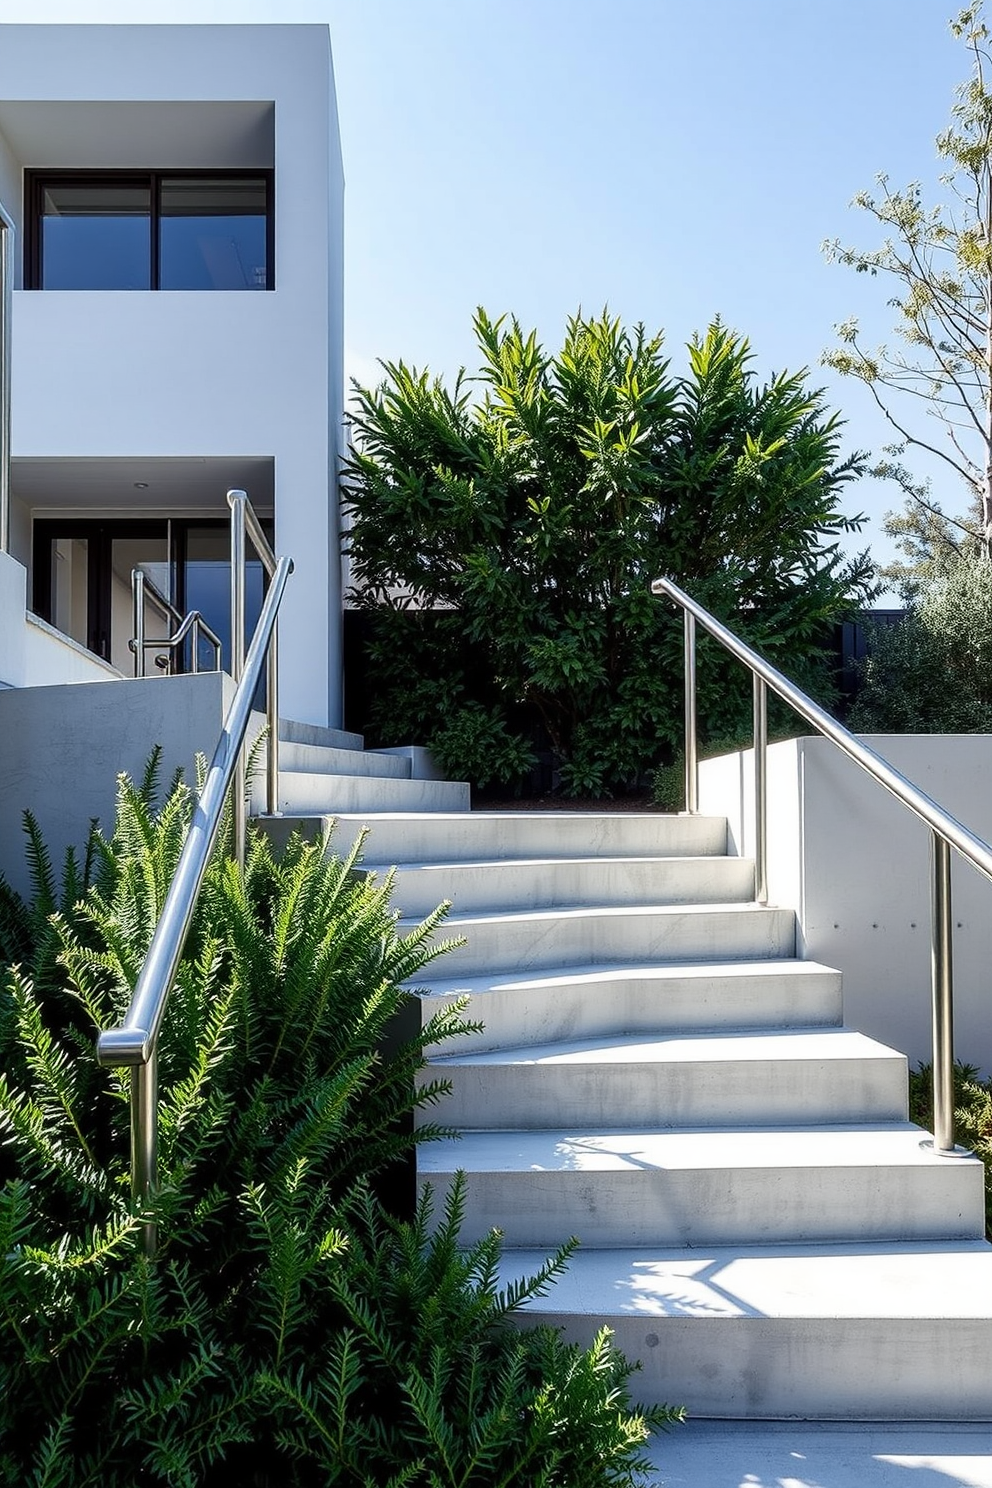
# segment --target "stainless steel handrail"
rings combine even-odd
[[[12,221],[0,206],[0,552],[10,552],[11,476],[11,406],[13,281],[14,269],[14,227]]]
[[[251,542],[271,581],[276,569],[277,561],[249,499],[244,490],[232,489],[226,494],[231,513],[231,672],[236,681],[240,680],[245,663],[244,655],[247,543]],[[266,747],[266,815],[279,816],[278,634],[275,628],[268,658],[266,690],[267,732]],[[233,803],[234,855],[243,866],[247,828],[246,758],[243,748],[236,767],[236,786]]]
[[[652,594],[667,596],[680,606],[684,615],[686,667],[686,789],[687,811],[698,811],[698,763],[695,698],[695,622],[699,623],[751,671],[754,681],[755,833],[756,900],[767,903],[767,753],[766,688],[770,688],[809,724],[831,741],[931,829],[933,846],[932,885],[931,971],[933,1011],[934,1151],[943,1156],[957,1155],[954,1136],[953,1057],[953,993],[951,921],[950,847],[992,881],[992,849],[881,756],[836,720],[791,681],[670,580],[660,577],[651,584]]]
[[[157,1175],[157,1041],[180,957],[221,819],[225,797],[236,776],[236,767],[251,715],[251,705],[273,637],[279,607],[293,563],[285,557],[278,560],[236,691],[194,811],[192,821],[125,1018],[118,1027],[104,1030],[98,1037],[96,1051],[101,1066],[131,1068],[132,1191],[137,1199],[146,1199],[155,1186]],[[148,1223],[144,1229],[144,1246],[149,1255],[156,1249],[155,1225]]]
[[[181,645],[192,630],[191,673],[199,673],[199,643],[201,636],[212,646],[214,655],[213,670],[220,670],[222,643],[199,610],[190,611],[185,618],[139,567],[132,570],[132,615],[133,635],[128,645],[134,654],[134,677],[145,677],[144,655],[146,650],[164,649],[172,652]],[[145,638],[144,609],[146,598],[157,604],[165,615],[179,627],[172,634],[163,638]]]

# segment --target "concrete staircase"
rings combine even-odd
[[[363,786],[327,781],[336,802],[362,797],[363,806],[335,808],[339,851],[367,824],[366,868],[397,867],[395,899],[406,927],[447,897],[454,905],[442,931],[466,942],[434,965],[424,1011],[463,996],[484,1032],[433,1053],[433,1070],[451,1082],[451,1095],[434,1114],[461,1135],[420,1149],[419,1172],[442,1199],[459,1169],[468,1174],[466,1240],[497,1226],[504,1232],[506,1279],[535,1271],[550,1249],[574,1233],[582,1243],[565,1276],[528,1313],[582,1340],[608,1321],[625,1353],[643,1364],[636,1388],[643,1397],[682,1403],[695,1415],[743,1419],[992,1420],[992,1250],[984,1241],[982,1170],[976,1159],[935,1159],[923,1133],[907,1121],[907,1070],[903,1056],[843,1026],[840,975],[796,956],[793,912],[754,905],[752,865],[727,856],[723,821],[647,814],[522,813],[382,805],[387,790],[414,789],[423,782],[355,777]],[[316,826],[318,783],[287,780],[286,798]]]
[[[280,720],[280,810],[291,818],[347,813],[468,811],[471,793],[467,784],[417,776],[416,767],[426,757],[423,750],[365,750],[362,735],[319,726]],[[264,810],[264,749],[253,785],[252,808],[256,813]],[[256,728],[264,728],[264,717],[258,715]]]

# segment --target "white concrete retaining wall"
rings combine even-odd
[[[771,903],[796,908],[802,956],[838,967],[844,974],[845,1021],[906,1053],[914,1061],[930,1058],[930,831],[824,738],[812,737],[772,745],[769,750],[769,886]],[[984,735],[866,735],[867,743],[977,835],[992,841],[992,737]],[[956,1056],[992,1071],[992,884],[952,855]],[[749,751],[704,762],[700,771],[700,810],[728,816],[731,844],[749,856],[753,851],[753,753]]]
[[[161,783],[165,789],[177,767],[183,769],[187,780],[195,783],[195,754],[212,756],[235,685],[223,673],[211,672],[195,676],[157,677],[73,686],[41,686],[0,690],[0,870],[21,893],[30,887],[24,858],[23,811],[29,808],[37,818],[56,865],[60,865],[66,846],[84,846],[90,820],[96,817],[107,834],[113,829],[117,774],[123,771],[140,780],[153,743],[162,745]],[[262,720],[256,714],[250,730],[255,733]]]

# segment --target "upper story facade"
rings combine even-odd
[[[337,469],[342,432],[343,177],[328,31],[324,26],[115,26],[5,25],[0,28],[0,207],[13,230],[11,554],[28,569],[29,605],[108,662],[121,667],[121,574],[131,560],[166,566],[180,595],[204,582],[208,532],[226,519],[225,491],[243,486],[296,566],[282,617],[282,710],[302,720],[334,724],[340,711],[340,582]]]

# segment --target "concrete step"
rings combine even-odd
[[[378,811],[445,812],[468,808],[470,789],[466,783],[383,778],[375,776],[337,775],[281,772],[279,790],[280,811],[287,817],[318,818],[310,823],[310,831],[320,833],[323,824],[319,819],[344,812],[373,815]],[[339,831],[334,850],[344,852],[352,839]],[[253,810],[261,808],[260,782],[253,793]]]
[[[983,1165],[976,1159],[937,1158],[917,1125],[900,1124],[758,1130],[646,1131],[475,1131],[421,1148],[417,1171],[436,1191],[435,1214],[459,1169],[467,1175],[467,1200],[462,1240],[469,1244],[499,1225],[508,1246],[553,1248],[572,1233],[587,1247],[753,1244],[823,1240],[981,1239],[984,1233]]]
[[[978,1423],[918,1421],[913,1423],[720,1421],[693,1418],[670,1431],[654,1435],[644,1450],[653,1468],[642,1488],[782,1488],[937,1488],[992,1488],[992,1427]]]
[[[846,1028],[660,1036],[651,1034],[559,1043],[480,1053],[460,1053],[431,1059],[429,1070],[451,1082],[451,1092],[426,1116],[458,1129],[501,1128],[555,1130],[565,1127],[642,1128],[807,1125],[907,1119],[907,1072],[905,1056]]]
[[[985,1363],[992,1354],[992,1247],[981,1241],[918,1241],[902,1246],[880,1243],[579,1250],[545,1297],[526,1304],[520,1321],[561,1327],[569,1340],[588,1343],[604,1321],[614,1329],[616,1346],[643,1367],[632,1383],[636,1397],[685,1405],[692,1415],[752,1419],[791,1417],[840,1420],[992,1420],[992,1375]],[[548,1253],[543,1250],[506,1250],[500,1271],[503,1284],[533,1274]]]
[[[666,961],[762,960],[795,956],[795,917],[793,911],[739,904],[718,905],[590,907],[554,910],[449,916],[441,930],[445,937],[465,937],[466,943],[447,954],[436,969],[449,978],[469,973],[493,974],[498,968],[518,972],[627,962],[650,964]],[[414,921],[400,920],[399,931],[412,928]]]
[[[399,779],[410,779],[410,762],[402,757],[361,750],[328,747],[290,742],[280,742],[280,772],[320,775],[338,774]]]
[[[725,903],[750,901],[754,893],[754,869],[749,859],[704,856],[698,857],[540,858],[401,864],[396,871],[393,902],[405,916],[423,916],[446,897],[458,913],[483,913],[495,910],[658,903]],[[384,873],[389,865],[367,860],[365,868]],[[368,847],[374,851],[374,832]]]
[[[390,864],[536,858],[700,856],[725,854],[728,845],[725,818],[650,813],[518,812],[435,812],[421,816],[385,808],[374,817],[340,815],[340,831],[355,834],[364,824],[371,827],[367,856],[376,862]]]
[[[363,735],[344,730],[286,719],[279,719],[279,740],[320,747],[360,751],[364,750],[364,740]],[[260,724],[264,727],[265,719],[263,714],[257,714]]]
[[[841,973],[813,962],[782,960],[634,966],[625,963],[521,975],[510,973],[467,975],[433,980],[430,989],[422,994],[424,1020],[446,1003],[468,996],[466,1017],[484,1022],[483,1032],[458,1040],[459,1053],[624,1033],[781,1027],[793,1020],[798,1026],[839,1025],[842,1020]],[[445,958],[430,968],[445,971]]]

